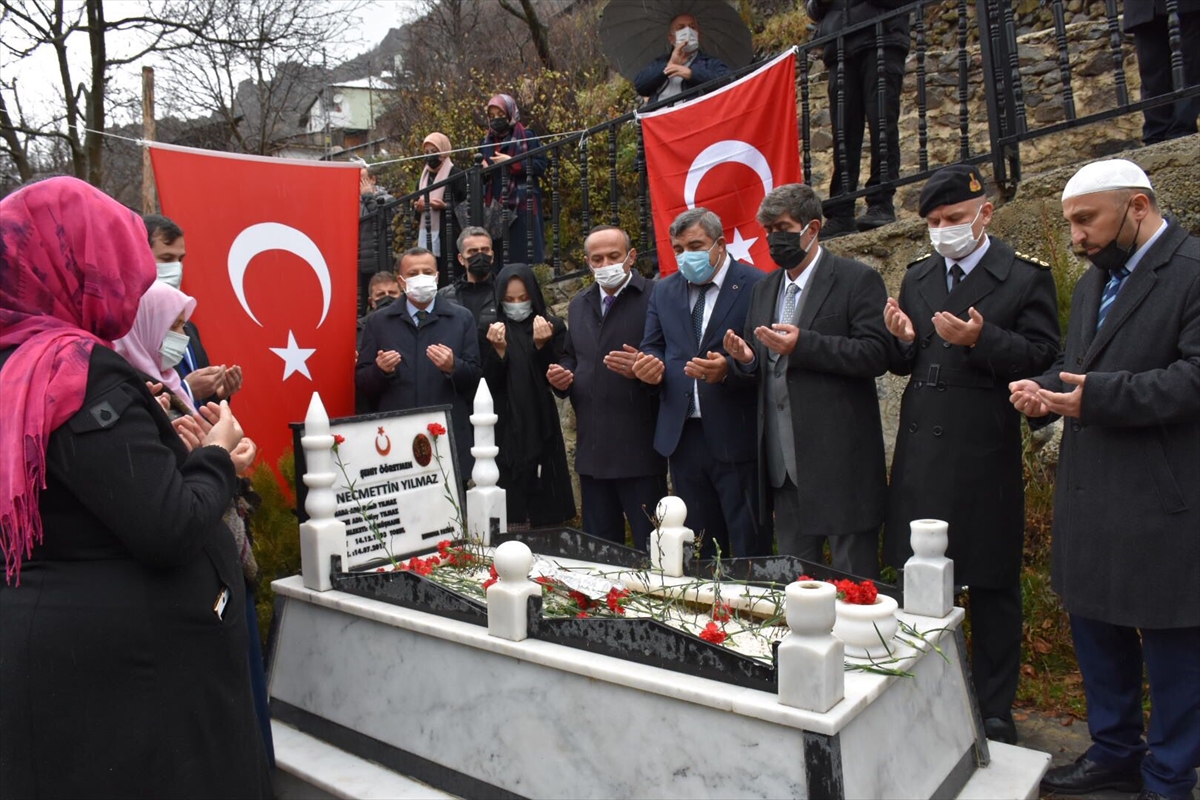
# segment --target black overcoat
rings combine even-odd
[[[945,258],[935,255],[913,262],[903,281],[898,303],[912,321],[917,340],[906,348],[894,341],[892,373],[912,376],[903,395],[893,464],[884,545],[885,562],[900,569],[910,555],[910,521],[928,518],[947,520],[956,583],[986,587],[1012,586],[1018,583],[1024,535],[1024,508],[1021,417],[1009,401],[1009,382],[1039,375],[1055,360],[1060,340],[1055,285],[1049,268],[1018,254],[1002,241],[992,236],[987,253],[952,293],[947,291]],[[932,321],[935,312],[948,311],[965,320],[972,305],[984,317],[984,326],[975,348],[951,345],[936,334]]]
[[[1086,373],[1080,420],[1066,420],[1056,484],[1052,554],[1052,583],[1070,613],[1118,625],[1153,629],[1200,626],[1200,240],[1172,223],[1141,259],[1121,289],[1100,331],[1096,331],[1097,312],[1107,275],[1094,267],[1082,276],[1076,287],[1063,357],[1038,383],[1055,391],[1064,391],[1058,372]]]
[[[883,324],[882,311],[887,295],[883,278],[866,264],[822,251],[807,286],[797,322],[800,332],[794,352],[787,358],[787,387],[792,420],[801,505],[808,510],[800,529],[805,535],[834,536],[878,530],[885,511],[886,470],[882,430],[875,379],[887,371],[891,338]],[[768,486],[763,440],[766,405],[764,386],[770,366],[767,349],[753,334],[755,327],[772,325],[785,272],[776,269],[754,287],[742,336],[755,351],[754,374],[757,385],[757,439],[760,520],[765,518]],[[744,371],[735,368],[729,373],[736,380]]]
[[[130,365],[112,351],[97,344],[92,353],[83,408],[49,436],[46,458],[47,483],[38,500],[45,538],[22,567],[20,587],[0,583],[0,781],[5,797],[265,797],[271,793],[262,739],[255,717],[249,673],[244,580],[233,536],[221,521],[233,495],[237,479],[228,452],[208,446],[188,454],[164,413]],[[213,610],[223,587],[230,592],[220,617]]]
[[[574,373],[574,379],[567,392],[558,394],[569,397],[575,411],[577,438],[575,469],[578,474],[600,479],[618,479],[667,474],[666,459],[655,451],[653,446],[659,401],[653,388],[635,378],[626,378],[608,369],[603,362],[605,355],[626,345],[638,347],[645,329],[648,304],[654,285],[635,270],[605,316],[601,314],[601,288],[596,283],[578,292],[569,304],[565,351],[558,364]]]

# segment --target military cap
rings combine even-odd
[[[985,195],[983,177],[976,166],[957,164],[938,169],[927,181],[921,192],[919,200],[919,215],[924,218],[931,211],[940,206],[954,204]]]

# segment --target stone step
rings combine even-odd
[[[956,800],[995,800],[1002,797],[1008,800],[1033,800],[1040,796],[1039,786],[1041,778],[1049,767],[1051,758],[1049,754],[1016,746],[1004,744],[989,740],[988,744],[991,760],[989,767],[976,770],[958,795]]]
[[[272,728],[277,768],[276,793],[278,800],[323,800],[330,797],[336,798],[414,800],[453,800],[454,796],[394,772],[380,765],[351,754],[306,734],[289,725],[272,720]]]

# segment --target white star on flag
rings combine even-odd
[[[759,237],[744,239],[739,230],[735,227],[733,241],[727,244],[727,249],[729,253],[733,258],[748,264],[754,265],[750,250]]]
[[[286,380],[294,373],[300,373],[311,381],[312,377],[306,364],[307,359],[316,352],[315,348],[300,348],[297,344],[293,332],[289,330],[287,347],[281,348],[268,348],[284,361],[284,371],[282,380]]]

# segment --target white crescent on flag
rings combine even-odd
[[[251,260],[260,253],[272,250],[282,250],[292,253],[302,259],[312,268],[320,283],[322,294],[322,314],[317,326],[319,328],[329,312],[332,290],[331,275],[325,259],[318,246],[303,232],[293,227],[273,222],[254,224],[241,231],[230,246],[228,261],[229,278],[239,303],[251,320],[262,327],[261,323],[253,312],[246,299],[244,281],[247,268]]]

